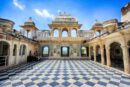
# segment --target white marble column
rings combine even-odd
[[[129,60],[130,62],[128,51],[128,47],[126,46],[122,46],[123,57],[124,67],[124,72],[126,73],[130,73],[130,63]]]
[[[52,44],[49,44],[49,57],[53,56],[52,55],[53,49]]]
[[[11,66],[12,65],[12,61],[13,49],[13,45],[14,47],[12,40],[10,44],[9,42],[9,46],[8,55],[8,60],[7,58],[8,62],[7,60],[7,66]]]
[[[76,37],[79,37],[77,28],[76,31]]]
[[[63,37],[62,36],[62,29],[59,29],[59,38]]]
[[[51,37],[54,37],[54,29],[52,29],[51,32]]]
[[[93,46],[94,51],[93,49],[94,53],[94,62],[98,61],[96,59],[96,46]]]
[[[78,50],[79,52],[78,51],[79,55],[77,56],[81,57],[81,45],[79,45],[78,49],[80,50]]]
[[[89,46],[89,58],[91,61],[91,46]]]
[[[68,29],[68,37],[71,37],[71,31],[72,30]]]
[[[103,45],[99,46],[101,47],[101,64],[105,65],[103,64],[105,64],[104,57],[104,49]]]
[[[106,56],[107,60],[106,58],[107,62],[107,66],[111,67],[109,66],[111,66],[110,53],[110,47],[106,47]]]

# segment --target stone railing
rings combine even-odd
[[[47,40],[52,41],[82,41],[87,39],[83,37],[47,37],[49,38],[37,39],[40,40],[47,41],[45,40],[49,41]]]

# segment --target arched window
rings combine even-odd
[[[62,46],[61,49],[61,56],[64,57],[68,57],[69,55],[69,47],[67,46]]]
[[[21,45],[20,48],[19,55],[21,55],[21,56],[26,54],[26,46],[25,45]]]
[[[101,63],[101,50],[99,45],[97,45],[96,48],[96,58],[97,62]]]
[[[66,30],[62,32],[62,37],[68,37],[68,32]]]
[[[87,55],[87,51],[86,47],[82,46],[84,47],[81,47],[81,56],[86,57]]]
[[[90,48],[90,52],[91,56],[90,54],[91,60],[94,60],[94,51],[92,45]]]
[[[28,37],[28,35],[27,31],[24,30],[23,33],[24,31],[23,35],[26,37]]]
[[[0,41],[0,66],[3,66],[8,64],[8,60],[9,52],[9,44],[8,43],[4,41]]]
[[[26,51],[26,46],[24,44],[23,47],[22,55],[25,55]]]
[[[28,38],[32,38],[32,32],[30,32],[32,31],[28,32]]]
[[[8,43],[4,41],[0,41],[0,56],[7,56],[9,52],[9,44]]]
[[[72,29],[71,34],[72,37],[76,37],[77,35],[77,33],[75,29]]]
[[[58,29],[55,29],[54,32],[54,37],[59,37],[59,33]]]
[[[15,43],[13,50],[13,56],[16,56],[17,52],[17,45]]]
[[[46,56],[44,57],[49,56],[49,47],[47,46],[43,46],[42,48],[42,52],[43,56]]]
[[[63,47],[62,49],[63,51],[63,55],[67,55],[67,47]]]

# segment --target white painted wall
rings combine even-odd
[[[11,66],[23,63],[26,63],[27,61],[27,57],[29,54],[30,49],[33,53],[35,50],[35,46],[31,43],[26,42],[24,41],[25,42],[16,40],[10,40],[0,39],[0,41],[4,41],[8,43],[9,43],[10,47],[9,45],[10,49],[9,47],[9,55],[8,62],[8,66]],[[26,50],[25,55],[22,55],[24,56],[19,55],[20,47],[20,45],[25,45],[26,46]],[[13,51],[15,43],[17,46],[17,51],[16,56],[13,56]]]
[[[128,22],[129,21],[130,23],[130,11],[128,12],[127,13],[127,14],[121,17],[121,22]]]

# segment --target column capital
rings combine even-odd
[[[106,46],[106,49],[110,50],[110,46]]]
[[[93,48],[97,48],[96,47],[95,43],[93,46],[92,44]]]
[[[130,46],[128,46],[124,45],[126,46],[121,46],[121,48],[128,48]]]
[[[102,44],[99,45],[101,46],[99,47],[104,48],[104,45]]]

